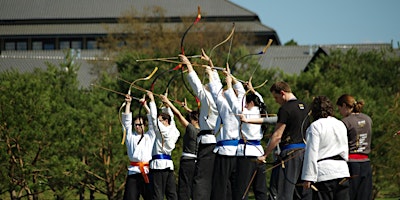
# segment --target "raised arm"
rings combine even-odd
[[[241,114],[242,112],[241,105],[240,107],[240,102],[233,89],[233,85],[232,87],[233,82],[235,82],[233,77],[229,74],[228,75],[228,71],[224,72],[224,74],[226,76],[225,80],[227,84],[227,91],[225,92],[225,96],[229,105],[232,110],[234,114]]]
[[[170,101],[166,96],[162,95],[160,95],[160,97],[163,103],[167,105],[172,111],[173,114],[177,117],[181,124],[185,127],[187,127],[189,123],[181,113]]]
[[[157,114],[157,108],[155,102],[153,93],[151,91],[147,91],[147,94],[150,100],[149,106],[150,108],[149,107],[150,111],[150,114],[151,120],[148,120],[152,122],[153,126],[157,125],[157,119],[158,121]],[[159,129],[155,128],[153,128],[155,132],[159,131],[157,130]]]

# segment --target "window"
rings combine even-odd
[[[89,40],[91,41],[87,41],[87,49],[97,49],[97,42],[93,40]]]
[[[40,41],[35,41],[33,42],[32,43],[32,50],[42,50],[42,45],[44,44]]]
[[[5,45],[5,50],[15,50],[15,42],[6,42]]]
[[[17,42],[17,50],[27,50],[27,42]]]
[[[70,47],[70,42],[68,41],[60,41],[60,49],[69,49]]]
[[[54,50],[55,48],[55,44],[53,43],[45,43],[44,46],[44,48],[42,49],[47,50]]]
[[[82,42],[80,41],[72,41],[71,44],[71,48],[74,49],[81,49],[82,47]]]

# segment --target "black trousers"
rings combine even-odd
[[[191,199],[192,193],[192,186],[195,168],[196,159],[194,158],[188,158],[182,157],[180,161],[179,175],[178,184],[178,200],[187,200]]]
[[[319,190],[317,191],[313,191],[312,195],[313,199],[314,200],[349,200],[349,182],[347,181],[341,184],[339,184],[343,179],[344,178],[341,178],[337,179],[320,182],[314,183],[314,186]]]
[[[212,187],[212,180],[214,167],[215,155],[213,152],[213,150],[216,144],[202,144],[200,143],[198,147],[197,156],[197,161],[195,165],[195,174],[193,180],[193,193],[192,200],[210,200],[211,193]]]
[[[272,169],[269,182],[269,190],[268,200],[276,200],[277,198],[277,187],[278,179],[279,169],[276,167]]]
[[[353,200],[371,200],[372,198],[372,188],[373,190],[372,181],[372,171],[371,166],[369,161],[365,162],[348,162],[349,170],[352,177],[349,181],[350,183],[350,199]]]
[[[144,200],[150,200],[151,198],[151,188],[150,183],[145,183],[142,174],[137,174],[127,175],[126,181],[123,199],[126,200],[139,200],[141,195]]]
[[[294,199],[292,200],[298,199],[307,200],[311,199],[312,195],[311,190],[303,190],[303,186],[296,186],[296,184],[301,183],[301,174],[304,156],[304,149],[289,149],[281,152],[280,157],[281,160],[286,160],[284,168],[282,165],[277,167],[277,200],[283,200]]]
[[[229,156],[221,155],[217,154],[215,158],[214,167],[214,173],[212,181],[212,185],[211,200],[228,200],[233,199],[233,195],[235,194],[236,188],[236,182],[237,176],[236,172],[237,166],[236,167],[237,161],[237,156]]]
[[[151,169],[150,172],[152,175],[153,180],[151,181],[152,189],[153,189],[152,200],[164,200],[164,194],[167,200],[177,200],[176,183],[174,173],[174,171],[169,169],[164,169],[160,170],[156,169]]]
[[[248,186],[251,184],[250,187],[253,190],[256,200],[267,200],[266,174],[263,172],[267,169],[265,164],[258,164],[257,157],[248,157],[241,156],[237,158],[237,170],[236,191],[233,197],[233,199],[241,200]],[[248,200],[248,190],[244,199]],[[251,183],[250,182],[253,176],[255,176]]]

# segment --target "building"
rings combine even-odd
[[[41,0],[30,1],[20,0],[0,1],[0,50],[54,50],[71,48],[74,49],[97,49],[96,40],[107,35],[107,31],[104,27],[114,27],[118,25],[118,19],[131,10],[145,10],[156,6],[162,8],[165,12],[165,21],[164,25],[170,27],[181,25],[184,18],[192,18],[196,17],[198,7],[201,7],[202,19],[202,23],[217,24],[221,27],[230,29],[232,22],[235,22],[235,32],[240,33],[252,33],[255,43],[249,45],[262,45],[269,39],[273,39],[275,45],[280,45],[280,41],[275,30],[262,24],[256,14],[226,0],[193,0],[189,1],[181,0],[170,0],[166,1],[152,0],[141,1],[137,0],[120,0],[116,1],[104,0],[73,0],[63,1]],[[153,13],[149,13],[150,20],[146,22],[150,24],[155,22],[158,16]]]
[[[76,61],[80,66],[78,77],[82,88],[87,88],[96,77],[92,72],[93,60],[97,60],[102,53],[97,44],[97,39],[104,37],[108,34],[106,27],[117,27],[119,18],[131,10],[145,10],[154,6],[158,6],[164,10],[165,23],[162,25],[168,27],[180,26],[184,20],[192,20],[197,13],[197,8],[201,7],[202,23],[215,24],[228,31],[232,28],[232,22],[235,22],[235,33],[243,33],[253,38],[250,43],[245,43],[249,48],[255,50],[264,48],[267,39],[272,39],[273,43],[266,54],[260,58],[259,62],[262,68],[279,68],[283,71],[290,74],[298,74],[303,71],[320,55],[329,55],[331,48],[344,50],[355,47],[362,51],[384,48],[391,48],[390,44],[299,46],[282,46],[276,31],[272,28],[262,24],[256,14],[227,0],[170,0],[166,1],[154,0],[141,1],[137,0],[120,0],[116,1],[108,0],[37,0],[33,1],[19,0],[0,1],[0,72],[13,69],[23,72],[31,72],[35,68],[46,68],[46,62],[56,65],[64,61],[65,51],[69,49],[74,51]],[[149,13],[150,19],[145,22],[150,24],[156,21],[157,17],[156,13]]]

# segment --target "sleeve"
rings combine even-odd
[[[165,140],[164,142],[164,146],[163,150],[167,153],[170,153],[175,149],[176,143],[180,135],[180,133],[176,126],[170,125],[172,127],[168,127],[168,129],[167,131],[163,131],[163,135]]]
[[[214,100],[215,103],[217,104],[219,97],[220,96],[222,96],[223,88],[221,87],[223,87],[220,81],[219,82],[217,81],[212,81],[214,82],[210,82],[209,85],[210,91]],[[219,78],[218,79],[219,81]]]
[[[152,118],[150,114],[147,114],[148,122],[148,132],[147,132],[151,139],[152,137],[152,139],[155,138],[155,129],[154,124],[152,120]]]
[[[239,80],[237,83],[233,85],[233,88],[237,90],[237,95],[238,93],[237,98],[238,102],[241,104],[244,96],[246,92],[242,84],[241,82],[240,84]]]
[[[307,136],[307,143],[305,151],[303,166],[302,171],[302,180],[317,182],[318,170],[318,166],[317,159],[318,161],[319,143],[320,139],[319,137],[320,133],[318,129],[315,124],[316,123],[312,123],[306,132]]]
[[[188,79],[188,81],[191,86],[193,90],[197,97],[198,96],[201,94],[201,93],[203,89],[203,86],[199,78],[198,77],[197,73],[195,71],[191,71],[193,72],[188,73],[187,77]]]
[[[157,108],[155,102],[150,102],[149,105],[150,108],[150,112],[151,120],[149,120],[150,123],[150,121],[152,122],[153,126],[153,129],[156,133],[157,131],[159,132],[157,128],[154,127],[157,125],[157,119],[158,121],[157,114]]]
[[[272,124],[276,124],[278,119],[278,117],[276,116],[271,117],[267,116],[264,118],[263,119],[263,123]]]
[[[123,113],[122,114],[122,127],[124,131],[124,129],[126,130],[126,134],[132,134],[132,113],[127,114]]]
[[[238,97],[236,95],[232,88],[230,88],[225,92],[225,96],[229,105],[232,110],[234,114],[241,114],[242,112],[242,107],[240,105],[240,101]]]
[[[213,70],[213,74],[212,75],[213,81],[215,81],[221,83],[221,81],[218,73],[217,70]]]

